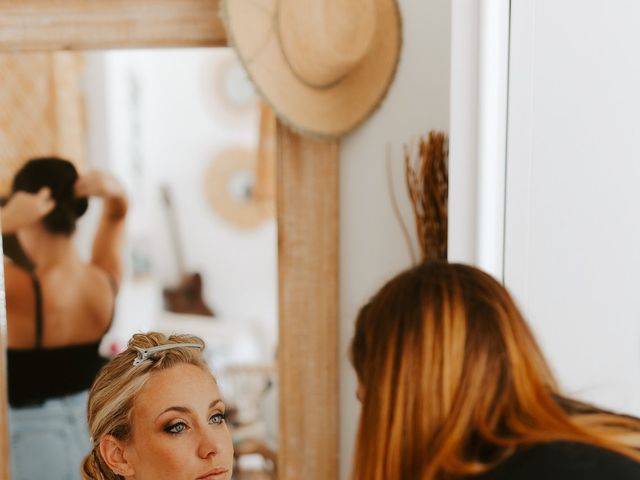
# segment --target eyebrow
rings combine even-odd
[[[192,410],[187,407],[181,406],[171,406],[162,411],[156,418],[156,420],[161,416],[166,413],[170,411],[175,411],[183,413],[190,413],[191,411]],[[209,404],[208,408],[209,410],[216,406],[217,404],[222,403],[222,399],[215,399]]]

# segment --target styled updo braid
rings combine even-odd
[[[82,464],[81,472],[85,480],[121,480],[125,478],[111,471],[103,461],[98,450],[98,446],[94,445],[90,453],[85,458]]]

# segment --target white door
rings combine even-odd
[[[562,386],[568,394],[612,408],[640,415],[640,0],[512,0],[509,78],[505,230],[504,279],[525,312]]]

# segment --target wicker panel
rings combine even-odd
[[[82,57],[75,53],[59,52],[61,53],[5,54],[0,55],[0,196],[7,195],[14,172],[30,157],[48,155],[59,155],[77,163],[84,163],[85,154],[83,108],[80,85],[82,70]]]
[[[53,67],[52,71],[53,79],[52,84],[54,88],[52,95],[54,101],[55,127],[57,134],[55,138],[57,142],[55,151],[58,155],[68,159],[80,166],[86,162],[86,130],[83,85],[84,63],[82,54],[76,53],[57,53],[51,55]]]

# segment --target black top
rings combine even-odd
[[[470,477],[475,480],[602,480],[640,480],[640,464],[620,454],[591,445],[568,442],[549,442],[522,449],[490,471],[480,476]]]
[[[7,348],[7,361],[9,402],[12,407],[19,407],[39,405],[49,399],[81,392],[90,388],[99,370],[108,361],[99,354],[100,339],[94,342],[51,348],[42,348],[43,323],[42,293],[40,283],[35,274],[31,272],[35,296],[35,320],[36,332],[35,347],[26,349]]]

